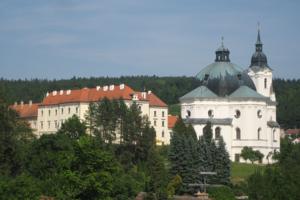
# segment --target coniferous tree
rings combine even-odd
[[[223,184],[228,185],[230,182],[230,172],[231,164],[228,152],[227,151],[225,145],[225,143],[222,136],[221,136],[217,142],[217,146],[216,153],[214,158],[215,164],[214,168],[217,173],[218,174],[214,177],[211,178],[216,178],[215,182],[219,184]]]

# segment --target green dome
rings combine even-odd
[[[218,49],[216,52],[216,58],[215,62],[209,65],[200,71],[195,77],[200,80],[202,85],[206,86],[210,90],[217,95],[221,97],[228,96],[236,90],[242,85],[247,86],[255,91],[256,91],[255,85],[252,80],[244,70],[235,64],[231,63],[229,57],[229,50],[224,47],[225,50],[222,52]]]

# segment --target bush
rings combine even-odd
[[[230,187],[222,186],[223,187],[210,188],[208,189],[209,197],[214,199],[215,200],[235,200],[235,197],[233,192],[231,188]]]

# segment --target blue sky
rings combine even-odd
[[[274,71],[275,77],[286,78],[300,78],[300,67],[299,63],[300,49],[300,22],[300,0],[248,0],[204,1],[194,0],[71,0],[0,0],[0,77],[11,79],[26,78],[43,78],[56,79],[73,77],[139,75],[175,76],[180,75],[192,76],[214,60],[214,52],[220,45],[222,36],[224,36],[224,43],[231,51],[231,61],[244,68],[249,66],[257,33],[257,21],[261,23],[261,35],[264,46],[264,51],[268,57],[269,64]]]

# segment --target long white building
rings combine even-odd
[[[198,136],[203,135],[203,129],[207,122],[211,122],[214,136],[216,140],[221,136],[223,137],[232,161],[243,162],[243,160],[240,156],[242,148],[247,146],[259,151],[264,154],[263,163],[272,162],[269,156],[275,150],[279,151],[280,143],[280,132],[278,123],[276,121],[276,102],[275,95],[272,84],[272,70],[268,65],[266,57],[262,50],[262,43],[260,39],[260,33],[258,33],[255,52],[252,57],[250,67],[245,70],[230,62],[229,51],[223,44],[216,51],[216,57],[215,62],[202,69],[195,77],[201,81],[200,86],[187,94],[180,98],[181,106],[181,116],[186,122],[192,124]]]
[[[48,92],[42,102],[38,104],[16,104],[11,106],[20,113],[20,117],[24,118],[29,122],[35,133],[39,136],[43,134],[49,134],[57,132],[57,131],[66,120],[76,114],[83,122],[89,107],[89,103],[96,102],[104,98],[113,99],[118,99],[122,98],[127,106],[129,106],[134,102],[138,105],[143,116],[147,116],[156,132],[156,140],[158,145],[169,144],[170,138],[168,127],[168,108],[166,104],[150,91],[146,92],[137,92],[128,86],[123,84],[119,84],[121,85],[99,86],[95,88],[86,88],[75,90],[64,90]]]

